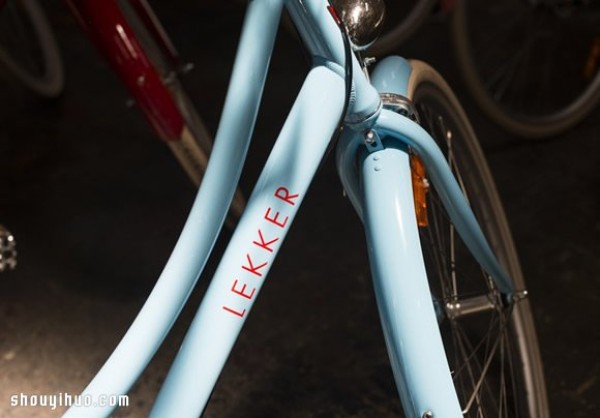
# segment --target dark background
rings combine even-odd
[[[57,100],[41,101],[6,79],[0,85],[0,221],[15,233],[20,253],[17,271],[0,274],[0,417],[40,417],[60,415],[47,409],[11,408],[8,400],[11,393],[78,393],[110,353],[148,294],[175,242],[194,197],[194,190],[163,144],[156,140],[119,82],[97,54],[60,1],[45,2],[60,43],[67,72],[66,92]],[[331,157],[321,169],[218,384],[206,417],[392,417],[400,414],[374,303],[361,227],[349,203],[344,199]],[[400,53],[430,61],[454,86],[472,118],[498,184],[521,257],[537,323],[553,417],[597,417],[599,413],[600,375],[600,216],[600,114],[597,110],[583,123],[562,136],[539,142],[525,142],[512,137],[486,121],[464,92],[451,50],[446,19],[435,15]],[[215,132],[244,11],[237,3],[176,0],[155,7],[182,54],[197,67],[184,81],[201,115]],[[294,39],[284,32],[279,39],[242,189],[248,193],[308,66]],[[214,266],[212,261],[175,330],[131,394],[131,405],[117,416],[145,416]],[[223,248],[227,233],[216,247]]]

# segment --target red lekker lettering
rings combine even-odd
[[[223,310],[224,310],[235,315],[239,317],[243,317],[245,315],[246,311],[246,309],[243,309],[241,312],[239,311],[234,310],[226,306],[222,306]]]
[[[247,300],[252,300],[255,296],[257,289],[256,287],[249,288],[247,284],[237,278],[233,280],[230,292]],[[263,229],[258,228],[258,239],[254,240],[251,244],[263,249],[270,253],[274,253],[274,244],[280,240],[280,236],[265,238]],[[272,207],[267,207],[263,217],[264,220],[282,229],[286,226],[290,216],[284,216],[279,212],[275,212]],[[260,277],[264,276],[261,270],[270,264],[270,260],[255,265],[250,253],[246,253],[246,263],[241,265],[241,269],[255,276]],[[299,193],[295,194],[291,193],[286,187],[278,187],[274,192],[273,196],[291,206],[295,206],[300,195]],[[246,315],[247,309],[238,310],[222,304],[222,309],[230,313],[235,316],[242,318]]]
[[[258,229],[259,241],[253,241],[253,244],[257,245],[257,246],[266,250],[272,253],[273,252],[273,248],[269,246],[280,240],[278,239],[280,238],[275,238],[269,241],[265,240],[262,232],[261,229]]]
[[[248,266],[244,265],[242,265],[242,269],[243,269],[259,277],[262,277],[262,273],[259,272],[260,269],[264,267],[269,263],[265,262],[259,265],[255,266],[254,265],[250,256],[250,254],[246,254],[246,257],[248,262]]]
[[[272,208],[268,207],[266,212],[264,216],[264,219],[281,228],[284,228],[287,223],[288,219],[287,215],[284,220],[281,223],[278,219],[280,214],[280,212],[276,212],[273,218],[269,216]]]
[[[245,283],[239,291],[236,287],[238,283],[238,280],[236,279],[233,284],[231,290],[232,292],[250,300],[253,296],[256,290],[256,288],[252,288],[252,291],[249,293],[245,293],[247,286]]]
[[[293,200],[299,197],[299,194],[290,194],[289,190],[284,187],[280,187],[275,191],[274,196],[293,206],[296,204]]]

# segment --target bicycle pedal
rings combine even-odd
[[[1,225],[0,226],[0,272],[4,272],[7,268],[12,270],[16,267],[17,263],[17,259],[16,242],[13,235],[8,229]]]

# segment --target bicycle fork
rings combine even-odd
[[[357,143],[361,138],[351,140],[352,134],[344,135],[339,146],[338,163],[345,188],[363,221],[368,242],[369,256],[377,303],[396,384],[406,415],[411,418],[449,417],[457,418],[463,415],[456,395],[438,327],[438,321],[432,301],[422,256],[414,206],[410,164],[407,149],[383,148],[375,131],[369,131],[376,139],[369,138],[370,146],[375,149],[367,155],[353,174],[349,174],[349,166],[344,164],[344,151],[356,158],[356,151],[350,151],[352,142]]]
[[[347,193],[363,222],[368,242],[369,254],[377,302],[396,383],[406,415],[412,418],[463,417],[438,327],[438,318],[429,287],[421,248],[415,208],[409,151],[415,151],[423,161],[433,183],[444,192],[440,196],[452,220],[467,246],[479,262],[494,278],[501,292],[509,298],[514,292],[511,282],[493,253],[440,150],[428,133],[409,117],[384,109],[376,119],[367,125],[346,130],[339,143],[337,159],[338,169]],[[407,61],[399,58],[380,64],[382,71],[395,75],[385,91],[389,93],[406,95],[411,67]],[[380,137],[387,138],[384,146]]]

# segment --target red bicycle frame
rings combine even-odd
[[[107,60],[138,104],[144,115],[156,131],[160,138],[166,141],[175,141],[180,140],[185,123],[183,118],[160,75],[141,46],[133,30],[115,0],[65,0],[75,16],[87,34]],[[175,49],[145,0],[131,0],[132,5],[148,28],[152,36],[168,58],[177,64],[178,58]]]
[[[212,141],[204,126],[196,117],[186,120],[189,110],[178,106],[170,87],[172,73],[161,74],[146,52],[119,4],[126,1],[154,42],[169,65],[171,72],[179,72],[182,68],[182,63],[174,46],[146,0],[65,0],[67,4],[84,30],[120,78],[159,137],[166,142],[180,164],[194,183],[199,185],[206,169]],[[238,190],[232,204],[231,213],[235,218],[240,215],[245,205],[245,199]]]
[[[173,73],[178,73],[183,67],[177,51],[146,0],[65,0],[74,15],[84,30],[119,77],[160,139],[166,142],[184,170],[195,184],[199,185],[206,169],[212,141],[208,132],[198,117],[188,115],[190,110],[185,103],[181,105],[179,92],[173,92]],[[126,1],[163,56],[169,67],[170,72],[162,75],[148,55],[120,6]],[[243,196],[238,190],[232,204],[231,211],[234,218],[240,216],[245,204]]]

